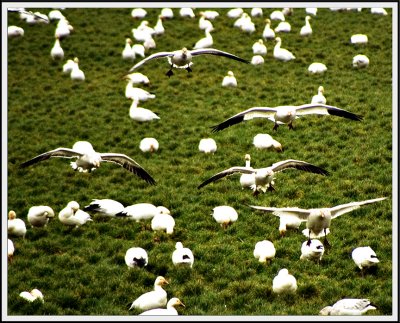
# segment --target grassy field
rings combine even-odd
[[[140,312],[128,310],[130,303],[144,292],[151,290],[156,276],[162,275],[170,282],[166,289],[169,297],[179,297],[187,307],[177,309],[181,315],[309,316],[344,297],[369,298],[378,308],[367,315],[391,316],[396,314],[393,304],[392,199],[392,11],[386,16],[372,15],[368,9],[340,13],[321,8],[311,22],[314,34],[304,39],[298,33],[304,24],[305,10],[298,7],[288,19],[292,26],[291,33],[281,35],[283,47],[292,51],[297,59],[284,63],[273,58],[273,41],[266,41],[268,52],[263,65],[253,66],[210,55],[195,58],[192,74],[178,69],[170,79],[165,74],[169,67],[165,59],[148,62],[137,70],[149,76],[155,99],[139,104],[157,113],[161,119],[148,123],[139,123],[130,119],[128,113],[131,102],[124,95],[126,82],[122,78],[134,64],[120,58],[126,39],[140,22],[131,18],[131,8],[95,9],[73,8],[62,11],[74,28],[73,34],[60,42],[66,55],[62,61],[53,61],[49,53],[54,42],[55,23],[28,26],[14,13],[8,13],[8,24],[25,28],[24,38],[8,39],[8,114],[7,165],[8,179],[7,208],[3,207],[3,220],[10,209],[27,223],[28,231],[25,239],[12,237],[17,251],[7,269],[7,315],[83,315],[132,316]],[[279,235],[277,217],[252,210],[247,205],[308,208],[332,206],[385,196],[389,199],[362,208],[333,220],[328,238],[332,246],[319,265],[299,260],[301,244],[307,239],[301,232],[289,231],[284,238]],[[145,226],[127,219],[102,219],[93,214],[93,222],[71,231],[60,223],[57,214],[72,199],[83,207],[95,199],[113,198],[125,205],[147,202],[168,207],[176,222],[174,233],[153,232],[148,221]],[[251,120],[213,134],[210,127],[241,111],[254,106],[298,105],[310,102],[319,85],[324,85],[327,103],[364,116],[362,123],[332,116],[306,116],[296,120],[293,131],[284,126],[273,132],[273,123],[264,119]],[[43,152],[60,147],[70,147],[78,140],[89,140],[97,151],[123,153],[132,157],[156,179],[157,185],[151,186],[117,165],[105,163],[91,174],[73,172],[67,159],[53,158],[24,169],[19,169],[19,164]],[[276,191],[253,197],[251,190],[241,190],[238,174],[197,190],[200,183],[223,169],[244,163],[245,153],[251,154],[253,167],[265,167],[283,159],[300,159],[322,167],[331,173],[327,177],[294,170],[279,173],[276,180]],[[251,60],[252,44],[259,39],[272,8],[264,8],[264,18],[254,18],[256,33],[247,34],[233,26],[234,20],[226,17],[226,7],[213,22],[214,47]],[[174,8],[175,18],[164,21],[165,34],[156,38],[157,48],[149,53],[192,47],[205,33],[198,28],[198,19],[182,18]],[[380,260],[378,267],[363,278],[351,258],[352,248],[371,245]],[[286,268],[296,277],[299,288],[294,296],[278,296],[272,293],[272,280],[280,268]],[[56,216],[43,230],[30,228],[25,216],[32,205],[49,205],[55,210]],[[149,265],[143,269],[128,269],[124,261],[126,249],[139,245],[149,252]],[[211,216],[213,207],[230,204],[240,214],[237,221],[224,231]],[[171,256],[177,241],[192,249],[195,259],[193,269],[173,267]],[[273,241],[278,252],[270,265],[261,264],[252,256],[256,242],[265,239]],[[284,152],[258,150],[251,144],[256,133],[269,133],[284,146]],[[62,73],[62,64],[76,55],[86,76],[85,82],[77,83]],[[24,302],[17,294],[33,288],[41,289],[45,298],[44,304]],[[154,154],[140,152],[139,143],[143,137],[156,137],[161,148]],[[215,138],[219,149],[212,155],[199,153],[198,142],[205,137]],[[358,53],[370,57],[370,67],[358,70],[352,67],[352,59]],[[314,61],[324,62],[329,68],[324,75],[310,75],[306,69]],[[228,70],[233,70],[238,81],[238,88],[222,88],[221,83]],[[350,36],[357,33],[368,34],[367,45],[351,45]],[[154,27],[160,8],[148,9],[147,21]],[[36,9],[47,14],[51,9]]]

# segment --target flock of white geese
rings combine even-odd
[[[133,39],[144,44],[133,44],[132,39],[127,37],[121,58],[133,62],[139,55],[142,59],[131,67],[126,76],[127,84],[124,96],[133,101],[128,115],[135,121],[146,122],[161,118],[150,110],[139,107],[139,102],[154,99],[155,95],[135,86],[150,84],[149,78],[134,70],[159,58],[166,58],[169,66],[166,76],[171,77],[174,69],[185,69],[190,73],[193,58],[200,55],[215,55],[242,63],[257,65],[263,64],[267,49],[263,40],[275,39],[273,58],[286,62],[297,58],[293,53],[282,47],[282,38],[275,34],[292,32],[290,23],[286,20],[294,11],[290,8],[273,11],[265,21],[262,37],[252,47],[253,57],[250,61],[231,53],[212,47],[214,43],[211,32],[215,30],[212,22],[220,15],[216,10],[199,11],[199,28],[205,32],[205,37],[197,41],[192,49],[185,48],[154,53],[146,56],[147,52],[157,47],[153,36],[165,34],[163,20],[174,18],[174,12],[169,8],[163,8],[153,29],[147,21],[142,21],[138,27],[132,29]],[[279,231],[283,237],[288,229],[298,229],[302,222],[306,222],[306,229],[302,232],[308,239],[301,247],[301,258],[320,262],[326,248],[331,247],[326,239],[332,219],[366,205],[387,199],[383,197],[357,202],[353,202],[329,208],[303,209],[296,207],[279,208],[249,205],[250,208],[273,214],[280,218]],[[123,206],[120,202],[108,199],[94,200],[81,210],[78,202],[72,200],[59,212],[58,217],[63,224],[70,227],[79,227],[93,220],[88,212],[108,217],[125,217],[139,222],[151,219],[152,230],[162,230],[171,235],[176,224],[167,207],[145,203]],[[311,114],[330,115],[361,122],[363,117],[338,107],[327,105],[323,86],[318,86],[318,92],[309,103],[298,106],[254,107],[245,110],[212,127],[212,132],[217,132],[236,124],[255,118],[266,118],[274,123],[273,130],[284,124],[293,129],[293,122],[301,116]],[[73,170],[90,173],[100,167],[102,162],[114,163],[153,186],[157,182],[141,165],[125,154],[96,152],[90,142],[78,141],[71,148],[61,147],[42,153],[22,163],[20,167],[27,167],[54,157],[76,159],[70,163]],[[268,167],[254,168],[250,166],[250,154],[245,155],[246,166],[234,166],[219,172],[202,182],[198,189],[227,176],[241,173],[240,182],[243,189],[251,189],[254,195],[274,190],[276,174],[287,169],[295,169],[326,176],[330,173],[323,168],[301,160],[290,159],[277,162]],[[167,298],[167,292],[162,288],[169,283],[163,276],[157,276],[153,290],[139,296],[132,303],[129,310],[135,308],[141,311],[141,315],[178,315],[177,306],[185,306],[178,297]],[[64,52],[61,46],[62,39],[68,37],[75,30],[60,10],[52,10],[47,16],[37,12],[33,13],[22,8],[12,8],[9,12],[17,12],[28,24],[43,23],[58,20],[55,36],[55,42],[49,55],[55,60],[64,60]],[[377,308],[367,299],[343,299],[321,310],[320,315],[360,315]],[[233,8],[226,13],[229,18],[236,19],[233,25],[249,35],[257,30],[251,18],[263,16],[262,8],[252,8],[250,15],[241,8]],[[31,207],[26,218],[32,227],[45,227],[56,214],[51,207],[42,205]],[[273,280],[272,289],[274,293],[294,293],[297,289],[297,279],[284,267]],[[370,246],[355,248],[351,257],[364,275],[365,269],[380,262]],[[235,208],[225,205],[215,207],[211,215],[224,229],[239,218]],[[147,266],[149,259],[147,251],[139,247],[132,247],[126,251],[125,262],[129,268]],[[255,245],[253,256],[261,262],[271,262],[277,253],[272,241],[262,240]],[[194,254],[180,242],[176,242],[176,248],[171,257],[174,265],[186,265],[193,268]],[[9,211],[8,235],[25,238],[27,230],[23,220],[17,218],[14,211]],[[268,134],[258,134],[253,141],[254,146],[260,149],[283,150],[282,145]],[[76,57],[67,61],[63,67],[63,73],[70,74],[72,80],[85,81],[85,74],[79,68],[79,59]],[[300,36],[309,37],[314,33],[311,24],[312,16],[317,16],[317,8],[306,8],[305,24],[299,31]],[[199,152],[214,153],[217,148],[215,139],[205,138],[199,142]],[[154,152],[158,150],[158,141],[154,138],[143,138],[140,148],[143,152]],[[36,288],[29,292],[21,292],[20,296],[28,301],[44,300],[43,294]],[[237,81],[232,70],[222,80],[222,87],[237,87]],[[364,55],[359,54],[353,58],[353,67],[367,67],[370,60]],[[8,26],[8,37],[24,37],[24,30],[19,26]],[[315,62],[309,66],[309,73],[324,73],[327,69],[323,63]],[[351,37],[351,44],[365,44],[369,41],[366,35],[356,34]],[[179,15],[192,19],[197,17],[192,8],[180,8]],[[134,19],[146,18],[146,10],[138,8],[132,10],[131,15]],[[8,256],[11,262],[15,249],[13,242],[8,238]],[[388,15],[383,8],[371,8],[372,14]],[[271,25],[275,20],[280,23],[272,30]],[[324,237],[324,244],[317,240]]]

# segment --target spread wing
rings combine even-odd
[[[332,219],[337,217],[341,215],[352,211],[356,209],[360,208],[360,206],[377,202],[385,199],[388,197],[382,197],[384,198],[379,198],[367,200],[359,202],[353,202],[337,206],[331,208]]]
[[[104,153],[100,154],[103,161],[116,163],[131,172],[135,174],[144,180],[148,183],[152,185],[154,185],[156,182],[150,174],[141,166],[135,161],[131,158],[126,155],[122,154],[110,153]]]
[[[245,63],[250,64],[250,61],[244,59],[230,53],[222,51],[217,49],[210,48],[206,48],[204,49],[195,49],[190,51],[191,55],[194,56],[198,55],[207,54],[222,56],[239,61]]]
[[[329,175],[329,172],[319,167],[314,165],[307,162],[297,160],[289,159],[287,160],[281,161],[273,164],[271,167],[274,172],[279,172],[289,168],[293,168],[304,171],[323,175]]]
[[[157,52],[159,53],[155,53],[147,57],[140,61],[131,68],[128,72],[129,73],[131,72],[145,63],[150,60],[151,60],[164,57],[173,56],[174,54],[174,52]]]
[[[210,183],[218,180],[224,177],[238,173],[251,174],[255,172],[253,169],[246,167],[241,167],[235,166],[220,172],[214,175],[210,178],[206,180],[197,187],[199,189],[204,186]]]
[[[272,213],[273,215],[278,216],[280,217],[281,215],[288,216],[294,216],[298,218],[304,222],[308,220],[307,219],[310,213],[310,210],[297,208],[297,207],[280,208],[272,207],[266,207],[249,205],[249,207],[266,212]]]
[[[255,118],[267,118],[273,121],[273,117],[276,112],[276,108],[262,107],[254,107],[249,109],[248,109],[237,114],[231,117],[219,124],[212,127],[212,132],[217,132],[246,120],[249,120]]]
[[[325,115],[333,115],[357,121],[361,121],[363,118],[363,116],[357,115],[348,111],[332,106],[324,104],[305,104],[296,108],[296,115],[316,114]]]
[[[74,158],[79,158],[77,157],[83,156],[83,154],[74,150],[67,148],[58,148],[53,150],[52,150],[39,155],[25,162],[20,165],[21,168],[26,167],[41,161],[46,160],[52,157]]]

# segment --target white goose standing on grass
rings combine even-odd
[[[260,133],[256,135],[255,135],[253,139],[253,145],[258,149],[269,149],[273,148],[275,150],[279,152],[282,152],[283,150],[282,146],[277,140],[273,139],[271,135],[267,134]]]
[[[254,65],[260,65],[264,64],[265,60],[264,60],[263,56],[259,55],[254,55],[251,60],[251,64]]]
[[[155,33],[153,34],[159,36],[164,34],[165,33],[165,29],[163,25],[163,19],[167,18],[168,17],[164,17],[161,13],[158,17],[156,25],[155,24],[154,28]]]
[[[274,48],[273,54],[274,58],[275,58],[282,61],[289,61],[296,58],[290,51],[284,48],[281,48],[281,45],[282,41],[280,37],[276,37],[275,42],[276,40],[276,44]]]
[[[202,14],[199,19],[199,28],[202,30],[207,30],[207,29],[211,31],[215,29],[214,28],[212,22],[204,17]]]
[[[197,41],[193,47],[193,49],[197,49],[208,48],[212,47],[213,43],[213,38],[211,34],[211,30],[209,29],[205,29],[205,37]]]
[[[192,251],[188,248],[183,246],[184,245],[180,242],[176,242],[175,247],[175,249],[172,254],[172,261],[175,266],[180,265],[188,265],[191,269],[193,266],[194,260],[194,256]]]
[[[92,201],[89,205],[85,206],[83,210],[93,212],[103,217],[116,217],[118,213],[124,210],[124,208],[123,204],[115,200],[111,199],[92,199]]]
[[[126,265],[130,268],[134,268],[137,267],[142,268],[148,265],[148,254],[146,250],[140,247],[132,247],[127,250],[124,257]]]
[[[312,97],[311,104],[326,104],[326,99],[323,93],[324,93],[324,88],[323,86],[319,86],[318,89],[318,93]]]
[[[136,56],[134,51],[132,48],[132,41],[130,38],[126,38],[125,42],[125,46],[122,52],[122,59],[127,60],[134,60]]]
[[[175,221],[173,217],[170,214],[168,209],[168,213],[166,212],[160,212],[155,215],[151,220],[151,229],[154,231],[164,231],[169,235],[173,233],[175,225]]]
[[[34,227],[45,227],[48,223],[50,218],[54,218],[55,214],[52,208],[48,206],[45,206],[42,205],[38,206],[33,206],[28,210],[27,219],[31,226]]]
[[[138,315],[141,316],[145,316],[149,315],[154,316],[170,316],[179,315],[176,309],[174,308],[177,306],[181,306],[185,307],[185,306],[179,299],[174,297],[175,298],[172,298],[167,302],[166,309],[162,308],[158,308],[149,310]]]
[[[269,19],[267,19],[265,20],[266,24],[263,31],[263,38],[266,39],[275,39],[275,31],[270,27],[271,23],[271,20]]]
[[[309,20],[311,20],[311,16],[306,16],[305,19],[305,25],[301,28],[300,33],[301,36],[308,36],[312,34],[312,29]]]
[[[256,55],[260,55],[265,56],[267,53],[267,48],[264,43],[263,40],[264,39],[260,39],[252,45],[253,54]]]
[[[138,102],[140,102],[136,99],[134,99],[129,110],[129,117],[133,120],[141,122],[147,122],[160,119],[160,118],[157,114],[150,110],[146,108],[138,107]]]
[[[154,216],[161,213],[166,214],[170,214],[170,212],[166,207],[162,206],[156,206],[150,203],[138,203],[131,205],[127,206],[122,210],[118,213],[117,212],[116,216],[125,216],[137,222],[139,222],[142,220],[146,220],[154,218]]]
[[[147,171],[135,161],[131,158],[124,154],[114,153],[100,153],[95,151],[90,143],[86,141],[78,141],[73,145],[72,149],[61,147],[55,149],[41,154],[19,165],[23,168],[48,159],[52,157],[73,158],[77,158],[76,162],[71,162],[71,166],[74,170],[78,170],[80,172],[90,172],[100,167],[101,162],[111,162],[119,165],[152,185],[156,183],[155,181]]]
[[[21,219],[16,217],[16,215],[15,211],[11,210],[10,210],[8,214],[8,219],[7,223],[8,231],[7,229],[8,234],[14,236],[18,237],[22,237],[24,240],[27,231],[25,222]]]
[[[184,17],[195,18],[195,15],[192,8],[188,7],[184,7],[180,9],[179,13],[181,17]]]
[[[297,281],[295,277],[293,275],[289,274],[289,271],[285,268],[280,270],[276,276],[274,277],[273,282],[272,288],[273,292],[278,294],[287,293],[292,293],[296,292],[297,288]]]
[[[255,184],[255,174],[253,173],[248,174],[244,173],[242,174],[241,175],[239,181],[242,188],[242,189],[247,188],[252,188]],[[251,164],[251,158],[250,154],[246,154],[245,157],[245,167],[249,169],[252,169]]]
[[[155,281],[154,286],[154,290],[143,294],[133,301],[129,309],[130,310],[134,308],[144,311],[147,310],[154,309],[166,306],[167,302],[167,292],[163,289],[162,285],[168,284],[168,281],[162,276],[158,276]]]
[[[276,251],[274,244],[271,241],[267,240],[261,240],[263,241],[258,241],[255,245],[253,252],[254,257],[260,261],[258,262],[267,263],[269,262],[275,257]]]
[[[55,40],[55,42],[51,50],[51,53],[50,53],[53,60],[62,59],[64,58],[64,52],[61,46],[59,38],[57,37]]]
[[[325,315],[323,316],[332,315],[337,316],[342,315],[346,315],[357,316],[365,314],[368,310],[374,310],[377,308],[368,299],[345,298],[338,301],[331,306],[327,306],[322,309],[319,313],[319,315]]]
[[[71,72],[73,68],[76,63],[72,59],[68,59],[66,63],[63,66],[63,72],[64,74],[68,74],[68,76]]]
[[[367,247],[358,247],[353,250],[351,255],[353,260],[357,266],[361,271],[362,275],[364,275],[364,273],[368,268],[373,267],[374,267],[380,262],[375,252],[370,246],[365,246]]]
[[[147,57],[133,66],[129,71],[129,73],[142,65],[148,61],[160,58],[167,57],[170,65],[170,70],[165,74],[170,77],[173,74],[172,69],[175,68],[183,68],[190,72],[192,71],[190,67],[192,64],[192,58],[196,56],[201,55],[207,54],[221,56],[236,60],[244,63],[248,63],[250,62],[232,54],[216,49],[210,48],[189,50],[184,47],[183,49],[170,52],[163,52],[155,53]]]
[[[274,191],[273,181],[276,173],[292,168],[308,172],[327,176],[329,173],[325,170],[319,167],[304,161],[296,160],[292,159],[288,159],[275,163],[271,166],[262,168],[255,169],[251,168],[236,166],[229,168],[218,173],[206,180],[198,186],[198,190],[199,189],[208,184],[218,180],[224,177],[238,173],[255,174],[255,185],[252,187],[253,191],[253,195],[257,195],[261,192],[265,193],[267,191]]]
[[[132,49],[135,53],[135,55],[140,56],[144,58],[145,56],[145,48],[143,44],[134,44],[133,46],[132,44]]]
[[[213,132],[217,132],[234,125],[255,118],[265,118],[275,123],[274,124],[273,130],[275,130],[282,124],[288,124],[289,129],[293,129],[293,121],[300,116],[309,114],[332,115],[341,117],[357,121],[361,121],[363,117],[352,113],[343,109],[337,108],[338,107],[322,104],[304,104],[297,106],[278,106],[273,108],[269,107],[254,107],[241,112],[231,117],[219,124],[211,127]]]
[[[71,71],[70,76],[72,80],[83,81],[85,80],[85,75],[83,71],[79,68],[79,60],[76,56],[74,59],[74,63],[75,63],[72,67]]]
[[[223,229],[225,229],[234,222],[236,222],[238,218],[238,214],[236,210],[232,207],[227,205],[222,205],[220,206],[214,207],[213,210],[212,215],[215,221],[220,224]]]
[[[227,75],[225,76],[224,77],[221,85],[224,87],[237,87],[237,81],[235,77],[233,72],[232,71],[228,71]]]

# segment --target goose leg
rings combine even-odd
[[[273,129],[273,130],[277,130],[277,129],[279,125],[276,123],[275,122]]]
[[[189,66],[187,68],[186,66],[186,70],[189,72],[192,72],[192,70]]]
[[[331,247],[331,246],[327,239],[326,234],[326,229],[324,229],[325,236],[323,244],[326,249],[330,249]]]
[[[169,77],[170,77],[174,74],[172,70],[172,66],[171,65],[171,69],[167,71],[166,75]]]
[[[270,183],[267,189],[269,191],[275,191],[275,189]]]
[[[292,124],[292,122],[291,122],[288,124],[288,128],[292,130],[294,129],[294,128]]]

